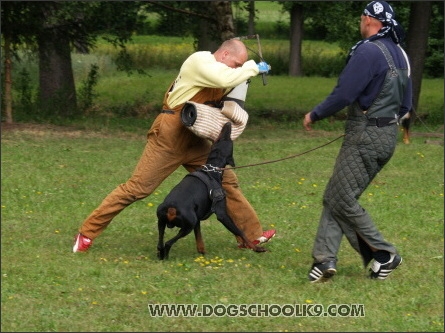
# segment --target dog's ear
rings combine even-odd
[[[235,167],[235,163],[233,157],[234,156],[230,156],[227,160],[227,164],[233,167]]]
[[[221,131],[220,135],[220,139],[229,140],[231,140],[231,129],[232,123],[230,122],[226,122],[228,123],[225,123]]]

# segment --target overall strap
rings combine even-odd
[[[396,72],[396,66],[394,62],[393,58],[390,53],[386,46],[380,41],[378,40],[376,40],[371,42],[372,43],[379,47],[379,48],[382,52],[383,53],[388,64],[390,68],[393,72]],[[396,73],[395,75],[397,75]]]

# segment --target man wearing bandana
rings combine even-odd
[[[404,36],[403,29],[395,19],[395,14],[391,6],[385,1],[371,1],[361,14],[360,31],[363,39],[351,48],[345,67],[340,75],[336,86],[328,97],[304,117],[303,124],[304,128],[309,131],[313,123],[348,107],[348,114],[345,126],[345,137],[336,160],[333,172],[325,190],[323,198],[323,208],[312,252],[313,262],[308,278],[312,282],[327,282],[337,273],[337,254],[344,234],[352,247],[361,255],[365,269],[372,260],[369,278],[383,280],[403,262],[394,245],[384,239],[366,210],[357,201],[371,182],[393,155],[397,142],[398,120],[410,110],[412,105],[412,87],[409,61],[400,44]]]

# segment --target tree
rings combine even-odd
[[[70,36],[67,32],[67,25],[72,24],[61,18],[57,15],[63,10],[63,3],[50,2],[46,2],[37,10],[40,10],[39,16],[41,19],[39,30],[36,36],[37,40],[39,60],[39,96],[40,108],[44,110],[53,110],[56,115],[65,116],[71,116],[75,114],[77,110],[77,100],[71,58]]]
[[[428,38],[430,23],[431,21],[432,5],[431,1],[424,1],[420,2],[412,2],[410,5],[410,15],[407,40],[407,50],[410,60],[412,73],[411,74],[413,85],[413,105],[415,111],[417,109],[421,88],[421,84],[423,75],[423,71],[428,44]]]
[[[10,39],[14,49],[26,41],[33,45],[39,57],[39,97],[40,109],[50,114],[62,116],[70,116],[75,114],[77,110],[76,92],[71,64],[71,53],[74,47],[77,51],[86,52],[93,48],[99,36],[105,34],[108,41],[118,46],[124,47],[125,42],[129,40],[138,23],[138,10],[141,5],[137,2],[80,2],[42,1],[38,2],[30,1],[2,2],[2,34],[7,41],[6,35]]]
[[[297,2],[292,2],[290,9],[290,47],[289,76],[303,76],[301,53],[302,44],[303,36],[304,9],[303,5]]]
[[[207,50],[214,51],[222,41],[229,39],[236,36],[236,31],[233,18],[232,5],[231,1],[165,1],[147,1],[148,5],[147,10],[159,13],[161,17],[158,30],[168,35],[177,35],[184,36],[190,34],[195,37],[196,50]]]
[[[34,30],[34,21],[32,16],[32,12],[27,4],[23,2],[3,2],[1,5],[1,29],[3,37],[4,73],[4,78],[5,82],[3,95],[5,119],[7,123],[13,123],[12,94],[12,87],[13,83],[12,70],[13,59],[16,55],[18,45],[32,44],[33,42],[30,32]]]

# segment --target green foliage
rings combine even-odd
[[[21,107],[26,108],[28,108],[32,106],[32,88],[30,78],[30,74],[27,70],[26,68],[22,68],[22,70],[17,74],[19,74],[17,82],[17,89],[20,103]]]
[[[179,168],[149,197],[135,203],[118,215],[87,253],[72,254],[73,238],[83,220],[113,188],[128,178],[144,146],[149,122],[133,119],[133,129],[126,133],[98,122],[96,131],[82,131],[77,128],[29,126],[17,131],[2,130],[1,150],[2,154],[2,230],[1,234],[2,256],[1,331],[6,332],[130,331],[135,332],[370,332],[444,332],[443,258],[444,252],[443,145],[425,144],[428,137],[414,137],[410,145],[399,144],[393,157],[360,199],[387,240],[395,244],[405,262],[385,281],[369,280],[357,254],[344,239],[339,252],[338,273],[330,283],[310,284],[306,277],[312,261],[311,251],[322,206],[321,199],[341,143],[337,141],[322,148],[285,161],[236,170],[244,194],[256,210],[265,229],[277,228],[277,236],[265,246],[269,251],[261,254],[237,248],[235,238],[212,216],[201,224],[208,253],[204,257],[196,253],[193,236],[189,235],[175,244],[168,261],[161,262],[156,259],[157,230],[155,209],[168,192],[186,173]],[[214,317],[207,318],[151,317],[147,304],[182,304],[222,304],[299,305],[364,304],[364,317]],[[318,127],[311,133],[304,132],[298,124],[292,127],[266,123],[263,127],[250,124],[236,142],[234,156],[238,167],[290,156],[322,145],[339,136],[343,131],[325,132]]]
[[[94,100],[97,95],[94,90],[98,82],[98,64],[92,64],[87,78],[83,81],[78,93],[78,104],[81,111],[84,112],[91,108],[93,106]]]
[[[435,2],[434,0],[432,7],[432,21],[430,24],[430,36],[428,40],[428,48],[426,57],[424,70],[427,77],[440,77],[440,75],[443,75],[444,69],[444,38],[443,34],[444,32],[443,28],[444,24],[444,2]]]

